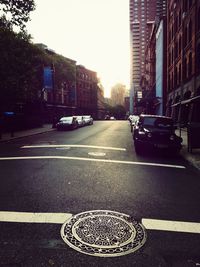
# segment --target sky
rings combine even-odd
[[[124,83],[129,89],[130,77],[130,56],[129,33],[129,0],[40,0],[35,0],[36,8],[30,15],[31,21],[27,23],[27,31],[33,38],[33,43],[41,43],[45,44],[59,54],[77,61],[77,64],[83,65],[88,69],[96,71],[104,87],[104,96],[109,98],[111,87],[118,83]]]

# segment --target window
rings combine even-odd
[[[178,54],[178,45],[176,40],[175,45],[175,50],[174,48],[175,52],[174,50],[175,56],[175,60],[177,58]]]
[[[187,34],[188,30],[187,32],[187,26],[184,30],[184,46],[188,45],[187,44]]]
[[[200,71],[200,42],[197,47],[197,51],[196,58],[197,61],[196,64],[198,72]]]
[[[183,79],[186,79],[187,77],[187,60],[188,59],[184,58],[183,65],[183,69],[182,70],[183,74],[182,78],[183,76]]]
[[[181,35],[179,38],[179,54],[181,54]]]
[[[191,76],[192,72],[192,53],[190,52],[189,56],[188,69],[188,76]]]
[[[192,39],[192,22],[190,19],[188,30],[189,30],[188,34],[188,38],[189,40],[187,41],[191,41]]]
[[[187,10],[187,4],[188,0],[183,0],[183,12],[186,12]]]
[[[198,20],[197,25],[198,30],[200,30],[200,8],[199,6],[198,13],[198,18],[197,16]]]
[[[178,79],[180,85],[181,82],[181,63],[179,66],[179,76]]]
[[[188,2],[189,6],[189,8],[191,8],[193,0],[189,0]]]

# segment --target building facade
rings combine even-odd
[[[130,75],[131,79],[130,84],[130,97],[134,97],[133,103],[133,107],[130,106],[130,113],[138,113],[136,108],[137,104],[136,102],[142,98],[142,92],[140,84],[141,77],[145,70],[145,56],[146,46],[148,42],[155,20],[159,17],[165,12],[166,8],[166,1],[162,0],[139,0],[141,1],[135,0],[130,0],[130,40],[131,62],[131,71]]]
[[[77,109],[76,113],[81,115],[85,114],[86,115],[88,114],[94,116],[92,117],[97,118],[97,108],[98,102],[97,104],[98,90],[98,84],[97,73],[88,69],[81,65],[77,65],[76,70],[76,89],[77,105]]]
[[[191,119],[200,120],[198,115],[191,114],[191,110],[200,110],[199,100],[200,96],[200,23],[200,1],[191,0],[189,1],[184,0],[182,1],[169,0],[167,7],[167,20],[168,24],[167,49],[168,53],[167,64],[168,69],[167,90],[167,115],[172,116],[177,121],[184,125]],[[191,118],[191,116],[195,116],[195,118]]]
[[[167,76],[167,61],[166,56],[167,52],[166,47],[166,17],[163,17],[159,22],[156,33],[156,48],[155,53],[156,63],[155,88],[155,95],[156,101],[154,101],[155,109],[155,114],[160,115],[165,115],[166,102],[166,98]]]

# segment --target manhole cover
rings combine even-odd
[[[106,155],[106,153],[100,152],[89,152],[88,154],[92,156],[101,156],[99,157],[104,156]]]
[[[61,229],[61,235],[65,243],[66,243],[72,248],[82,253],[88,254],[94,256],[105,257],[109,257],[122,256],[133,252],[137,250],[145,244],[146,240],[146,233],[144,227],[140,224],[135,221],[129,216],[118,212],[103,210],[98,210],[94,211],[91,211],[80,213],[71,217],[71,218],[64,223]]]

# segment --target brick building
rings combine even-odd
[[[167,115],[172,116],[184,126],[189,120],[200,120],[198,114],[193,110],[200,110],[199,100],[200,96],[200,19],[200,1],[190,0],[177,1],[169,0],[167,7],[167,13],[168,31],[167,42],[168,60],[167,58],[168,70],[167,95],[168,95],[167,110]]]
[[[97,94],[98,84],[97,73],[93,71],[87,69],[83,66],[81,65],[77,65],[76,70],[76,88],[77,108],[77,114],[83,115],[82,114],[88,115],[87,114],[91,115],[95,118],[97,118]]]

